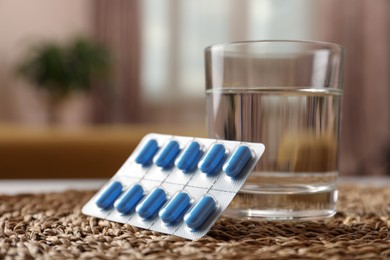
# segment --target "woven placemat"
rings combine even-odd
[[[233,258],[254,259],[264,258],[293,259],[355,259],[390,258],[390,187],[366,188],[355,186],[340,186],[339,212],[332,218],[320,221],[290,222],[262,222],[225,218],[219,219],[206,237],[195,241],[191,241],[138,228],[85,216],[80,211],[82,206],[96,191],[69,191],[62,193],[51,193],[34,195],[0,196],[0,257],[5,259],[80,258],[102,259],[109,258],[118,259],[141,258],[145,259],[166,258],[221,259]]]

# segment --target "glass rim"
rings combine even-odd
[[[204,52],[210,52],[216,49],[223,49],[227,47],[240,45],[244,45],[266,43],[277,43],[294,44],[311,45],[325,48],[342,52],[346,49],[342,45],[334,43],[322,41],[317,41],[295,40],[248,40],[246,41],[235,41],[216,43],[206,47]]]

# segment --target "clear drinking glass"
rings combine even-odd
[[[341,99],[342,95],[342,64],[343,48],[336,44],[317,42],[291,41],[255,41],[251,42],[238,42],[213,45],[205,49],[206,69],[206,87],[208,118],[208,137],[229,140],[238,140],[265,143],[265,152],[257,166],[231,204],[225,212],[227,216],[275,219],[308,219],[331,216],[335,213],[337,197],[338,157]]]

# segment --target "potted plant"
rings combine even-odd
[[[56,43],[45,43],[31,48],[30,52],[18,67],[18,73],[32,83],[32,85],[46,93],[48,98],[49,118],[50,123],[58,123],[58,110],[60,105],[73,93],[77,91],[82,92],[90,91],[93,81],[107,79],[109,74],[111,65],[109,52],[106,47],[89,39],[83,38],[78,38],[65,45],[61,45]]]

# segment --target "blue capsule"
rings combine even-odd
[[[178,142],[174,140],[170,140],[165,146],[159,155],[155,162],[156,165],[165,169],[167,169],[173,166],[173,163],[176,157],[179,153],[180,152],[180,148]]]
[[[119,181],[115,181],[110,184],[100,196],[96,202],[97,206],[102,209],[107,209],[111,207],[114,203],[117,198],[119,197],[122,192],[123,187],[121,183]]]
[[[188,146],[178,160],[176,164],[177,168],[178,168],[184,172],[189,173],[187,172],[191,172],[195,170],[197,165],[203,154],[204,153],[200,150],[200,146],[198,142],[193,141]]]
[[[119,201],[116,205],[115,207],[118,211],[119,212],[123,214],[127,214],[134,210],[134,209],[139,202],[143,197],[144,190],[143,189],[141,185],[137,184],[136,184],[127,190],[125,194],[121,197]]]
[[[148,141],[139,153],[135,160],[138,163],[145,167],[146,166],[150,165],[154,156],[158,150],[158,144],[156,140],[152,139]]]
[[[233,154],[225,164],[223,167],[223,171],[225,172],[227,176],[231,177],[235,177],[239,175],[246,165],[252,158],[252,153],[249,147],[245,146],[246,145],[242,145],[237,148]]]
[[[167,224],[171,224],[177,221],[179,217],[183,215],[186,210],[190,205],[190,197],[187,193],[183,192],[179,192],[160,212],[159,215],[163,222]]]
[[[226,158],[226,151],[225,147],[221,144],[214,144],[207,153],[198,166],[200,170],[208,175],[212,175],[218,172],[222,169],[222,166]]]
[[[165,203],[167,199],[167,196],[165,192],[162,188],[156,188],[146,197],[144,201],[141,202],[136,208],[136,210],[139,216],[145,219],[147,219],[153,217]]]
[[[216,208],[216,203],[212,196],[207,195],[203,197],[202,197],[192,209],[184,216],[184,220],[187,226],[192,229],[195,230],[202,226],[202,225],[209,217],[214,211]]]

